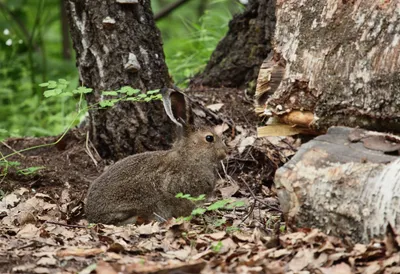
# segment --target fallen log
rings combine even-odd
[[[320,136],[301,146],[293,158],[282,167],[278,169],[275,175],[275,184],[277,188],[280,204],[289,226],[319,228],[327,233],[360,242],[366,242],[375,237],[382,237],[389,222],[396,230],[400,230],[400,160],[399,153],[400,145],[399,137],[344,127],[331,127],[326,134]],[[390,152],[398,155],[388,155],[383,152]]]

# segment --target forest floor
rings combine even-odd
[[[287,138],[256,139],[255,126],[259,120],[253,113],[253,103],[239,90],[220,90],[216,92],[195,92],[192,96],[197,105],[206,106],[210,112],[205,113],[199,108],[194,108],[195,114],[212,119],[218,117],[228,123],[230,129],[225,132],[232,152],[220,172],[222,178],[217,185],[216,200],[244,201],[245,207],[213,209],[189,221],[171,219],[164,223],[154,222],[138,226],[134,225],[119,227],[108,225],[89,225],[84,218],[83,205],[88,186],[111,162],[95,161],[93,148],[87,140],[84,129],[72,129],[58,144],[17,153],[8,159],[10,163],[6,176],[0,177],[0,189],[4,192],[0,205],[0,273],[116,273],[308,273],[400,273],[400,253],[396,251],[396,241],[374,241],[367,245],[350,243],[328,235],[316,229],[301,229],[287,228],[279,208],[278,199],[273,184],[274,171],[292,156],[299,144],[299,140]],[[6,140],[0,147],[0,152],[5,155],[30,147],[54,142],[58,137],[40,138],[14,138]],[[213,112],[215,117],[208,117]]]

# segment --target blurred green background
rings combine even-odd
[[[68,32],[67,22],[62,6],[62,0],[0,0],[0,139],[11,136],[36,136],[57,135],[67,128],[75,116],[76,100],[66,97],[59,97],[43,98],[43,89],[38,84],[52,80],[65,79],[72,83],[69,88],[74,89],[78,84],[78,71],[75,65],[75,58]],[[229,21],[234,14],[243,10],[245,6],[234,0],[191,0],[175,10],[165,18],[158,20],[157,24],[161,31],[164,43],[164,50],[169,71],[178,85],[183,88],[188,84],[189,78],[204,68],[212,52],[222,37],[226,34]],[[177,0],[152,0],[153,11],[156,15],[162,8]]]

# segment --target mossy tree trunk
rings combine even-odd
[[[81,84],[94,89],[94,93],[87,95],[87,100],[90,105],[98,103],[101,99],[101,91],[116,90],[124,86],[130,86],[144,91],[161,88],[170,85],[170,80],[165,62],[160,33],[155,24],[149,0],[141,0],[136,3],[126,3],[136,1],[102,0],[65,0],[65,6],[68,13],[71,35],[76,55]],[[98,110],[94,109],[89,112],[91,138],[101,156],[118,159],[134,153],[168,147],[171,142],[171,130],[173,126],[169,121],[164,113],[161,102],[143,103],[130,103],[124,102],[106,110]]]
[[[235,15],[229,24],[229,30],[225,37],[221,40],[216,49],[213,53],[204,71],[193,79],[191,86],[228,87],[241,88],[250,86],[254,88],[260,66],[272,49],[271,40],[273,36],[275,25],[275,0],[250,0],[245,11],[241,14]]]

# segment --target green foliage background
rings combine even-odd
[[[76,113],[76,104],[79,98],[69,97],[54,97],[44,98],[43,91],[39,84],[51,80],[64,79],[73,84],[68,87],[73,91],[78,84],[78,72],[75,65],[75,58],[73,54],[70,59],[63,57],[61,17],[62,0],[0,0],[0,138],[11,136],[43,136],[60,134],[71,122]],[[163,19],[159,20],[157,24],[161,31],[164,43],[164,50],[169,71],[177,84],[182,87],[187,85],[189,78],[204,68],[212,52],[227,30],[229,21],[233,14],[242,11],[244,6],[233,0],[192,0],[185,4]],[[152,0],[153,10],[155,14],[162,8],[177,0]],[[73,53],[72,47],[68,49]]]

